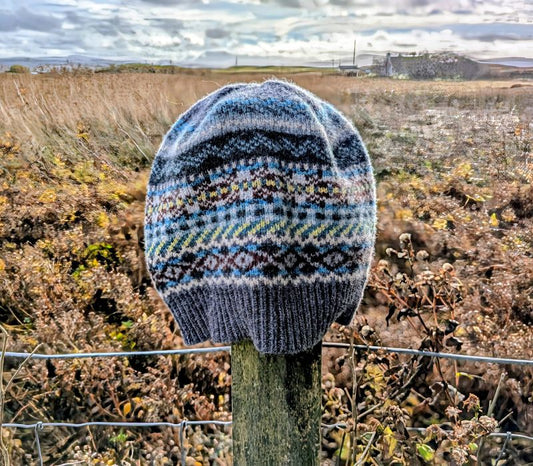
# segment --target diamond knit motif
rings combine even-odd
[[[223,87],[200,100],[181,116],[166,135],[154,160],[147,192],[145,215],[145,248],[148,268],[154,285],[179,324],[185,343],[192,344],[207,340],[228,343],[251,339],[259,351],[266,353],[296,353],[310,348],[319,342],[333,321],[348,324],[361,301],[375,242],[376,226],[375,184],[369,156],[357,130],[334,107],[302,88],[284,81],[270,80],[261,83],[238,83]]]

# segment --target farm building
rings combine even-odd
[[[414,79],[456,78],[461,79],[474,79],[482,77],[488,74],[489,70],[488,66],[463,56],[451,53],[442,53],[432,54],[426,53],[418,55],[405,55],[399,54],[394,56],[389,52],[384,59],[380,60],[372,66],[374,72],[379,75],[384,76],[404,76]]]

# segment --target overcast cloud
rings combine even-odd
[[[27,57],[85,55],[107,58],[151,61],[170,60],[174,63],[210,62],[218,66],[232,65],[236,55],[241,63],[329,63],[333,60],[349,60],[356,39],[358,54],[383,54],[387,52],[455,51],[479,58],[518,56],[533,58],[533,0],[402,0],[377,2],[373,0],[283,0],[227,1],[209,0],[198,1],[178,0],[3,0],[0,4],[0,57],[21,56]]]

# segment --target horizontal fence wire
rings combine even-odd
[[[39,421],[34,423],[5,423],[1,426],[8,428],[37,429],[41,430],[48,427],[53,428],[65,427],[72,428],[79,428],[95,426],[116,427],[120,428],[129,427],[138,427],[142,428],[155,427],[163,427],[180,428],[186,426],[214,425],[227,427],[232,425],[232,421],[209,420],[195,421],[189,421],[187,420],[176,423],[168,422],[119,422],[97,421],[91,421],[78,423],[64,422],[43,422]],[[513,439],[517,439],[533,441],[533,436],[518,432],[493,432],[488,434],[489,437],[505,437],[509,436]],[[344,423],[334,423],[332,424],[321,424],[321,428],[328,429],[344,429],[348,425]],[[423,433],[427,430],[423,427],[407,427],[407,431]]]
[[[86,352],[55,354],[50,354],[19,352],[5,352],[4,357],[9,358],[50,359],[73,359],[107,357],[128,357],[162,355],[175,355],[196,354],[216,352],[231,352],[231,346],[219,346],[213,347],[182,349],[139,351],[111,352]],[[424,357],[432,357],[473,362],[490,363],[504,365],[508,364],[533,366],[533,360],[472,355],[426,351],[407,348],[403,348],[380,346],[352,345],[355,350],[383,351],[393,353],[414,355]],[[324,342],[322,347],[331,348],[341,348],[348,349],[352,347],[350,344],[337,342]]]
[[[415,355],[425,357],[432,357],[473,362],[491,363],[503,365],[509,364],[516,365],[526,365],[533,366],[533,360],[484,356],[476,355],[471,355],[417,350],[415,349],[368,345],[353,345],[353,348],[358,350],[383,351],[393,353]],[[347,343],[325,342],[324,341],[323,346],[333,348],[344,348],[348,349],[352,346]]]
[[[126,427],[166,427],[179,428],[184,426],[207,425],[212,425],[227,426],[231,425],[231,421],[210,420],[200,421],[187,421],[189,420],[176,423],[162,421],[160,422],[127,422],[91,421],[78,423],[64,422],[44,422],[40,421],[33,423],[6,423],[2,424],[2,427],[12,428],[31,429],[37,428],[41,430],[44,428],[49,427],[57,428],[59,427],[78,428],[96,426],[119,427],[121,428]]]
[[[230,346],[220,346],[218,347],[192,348],[184,349],[159,350],[116,352],[87,352],[69,353],[49,354],[18,352],[5,352],[4,357],[9,358],[48,359],[77,359],[88,358],[111,357],[128,357],[143,356],[166,355],[173,355],[196,354],[218,352],[229,352],[231,348]]]
[[[505,438],[509,437],[512,439],[517,439],[533,441],[533,437],[523,433],[517,432],[493,432],[486,435],[489,437]],[[347,427],[347,424],[343,423],[336,423],[332,424],[322,424],[321,427],[325,429],[343,429]],[[425,433],[426,428],[422,427],[406,427],[407,431],[421,433]]]

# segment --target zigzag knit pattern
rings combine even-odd
[[[258,84],[234,84],[223,87],[199,101],[181,116],[166,135],[153,163],[147,194],[145,217],[145,243],[147,262],[153,283],[179,324],[185,343],[192,344],[207,340],[229,343],[251,338],[259,351],[266,353],[296,353],[310,348],[318,343],[333,321],[348,324],[361,301],[374,246],[376,227],[375,185],[369,157],[357,131],[336,109],[307,91],[285,81],[271,80]]]

